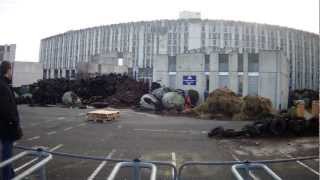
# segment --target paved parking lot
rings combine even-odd
[[[72,109],[55,107],[37,107],[19,106],[24,135],[23,139],[16,144],[29,147],[38,146],[43,146],[53,151],[85,155],[126,159],[133,159],[169,161],[179,166],[186,161],[202,161],[215,160],[219,161],[238,160],[252,160],[282,158],[317,155],[319,142],[317,137],[269,139],[209,139],[206,134],[209,130],[218,125],[233,128],[240,128],[245,122],[216,121],[202,120],[184,117],[170,117],[138,112],[128,109],[121,109],[119,120],[109,123],[99,124],[86,121],[85,113],[91,110]],[[55,156],[47,167],[49,180],[97,179],[106,179],[115,164],[114,163],[89,160],[75,159]],[[315,160],[275,164],[269,166],[284,179],[297,180],[308,180],[319,179],[319,162]],[[186,168],[183,175],[184,179],[233,179],[229,166],[196,166]],[[172,169],[165,167],[159,167],[158,179],[170,179],[172,175]],[[130,179],[131,171],[123,168],[118,179]],[[18,173],[23,170],[19,167],[29,160],[27,159],[14,164]],[[252,179],[261,179],[259,172],[252,172]],[[143,175],[149,175],[146,170]]]

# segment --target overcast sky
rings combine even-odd
[[[16,57],[16,61],[38,61],[40,39],[73,29],[74,30],[94,26],[116,23],[145,20],[172,19],[178,18],[179,12],[184,10],[201,12],[202,19],[216,19],[237,20],[271,24],[285,26],[317,33],[319,32],[319,0],[174,0],[116,0],[112,1],[106,0],[0,0],[0,44],[8,44],[12,43],[17,44]]]

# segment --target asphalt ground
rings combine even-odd
[[[24,135],[23,139],[17,142],[16,145],[30,147],[43,146],[52,151],[84,155],[125,159],[157,160],[173,162],[178,167],[187,161],[217,161],[252,160],[281,159],[291,157],[318,155],[319,149],[318,137],[283,138],[261,139],[209,139],[206,134],[214,127],[220,125],[230,128],[240,129],[246,122],[240,122],[194,119],[196,118],[164,116],[134,111],[130,109],[120,109],[120,118],[115,121],[104,123],[95,123],[86,121],[86,113],[94,109],[74,109],[58,107],[31,107],[23,105],[19,109]],[[116,163],[54,156],[47,166],[47,175],[49,180],[106,179]],[[309,160],[308,161],[272,164],[268,166],[283,179],[298,180],[314,180],[319,179],[319,160]],[[183,171],[183,179],[187,180],[228,179],[234,179],[230,166],[188,166]],[[157,180],[172,179],[172,170],[168,167],[158,166]],[[122,180],[131,179],[132,169],[126,168],[121,170],[117,179]],[[258,170],[250,173],[251,180],[269,179],[263,172]],[[14,164],[18,174],[24,171],[21,166],[30,161],[31,156],[20,160]],[[149,174],[149,170],[142,170],[142,176],[146,179]],[[22,151],[15,150],[15,154]],[[28,179],[35,179],[34,175]]]

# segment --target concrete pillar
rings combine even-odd
[[[248,53],[246,52],[244,53],[243,54],[243,72],[244,70],[243,77],[243,96],[246,96],[248,93]]]
[[[238,61],[237,63],[238,58],[237,53],[231,53],[229,56],[229,88],[233,91],[237,93],[238,86],[237,69],[238,71],[237,65]]]
[[[210,54],[210,67],[209,84],[209,92],[210,92],[218,88],[218,53],[214,53]]]

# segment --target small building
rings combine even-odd
[[[76,68],[78,75],[87,77],[88,76],[106,74],[112,73],[123,74],[128,74],[129,68],[129,67],[133,65],[129,64],[132,62],[129,55],[125,55],[117,53],[118,52],[112,52],[114,53],[110,53],[101,55],[92,56],[89,62],[83,62],[78,64]]]
[[[13,83],[12,81],[13,87],[19,87],[23,85],[29,85],[36,82],[44,77],[43,76],[42,64],[37,62],[23,62],[15,61],[13,64]]]
[[[16,45],[15,44],[11,44],[9,45],[0,45],[0,64],[2,61],[6,61],[13,62],[15,61]]]
[[[289,85],[288,64],[287,60],[281,51],[277,50],[270,50],[266,51],[261,51],[258,53],[253,53],[221,52],[216,52],[208,54],[198,53],[183,54],[175,56],[161,55],[156,56],[154,63],[153,76],[153,81],[158,82],[163,85],[173,88],[186,90],[190,89],[194,89],[198,91],[200,95],[200,98],[203,102],[205,94],[206,94],[218,88],[229,88],[241,96],[252,95],[257,95],[269,98],[272,102],[275,109],[287,109]]]

